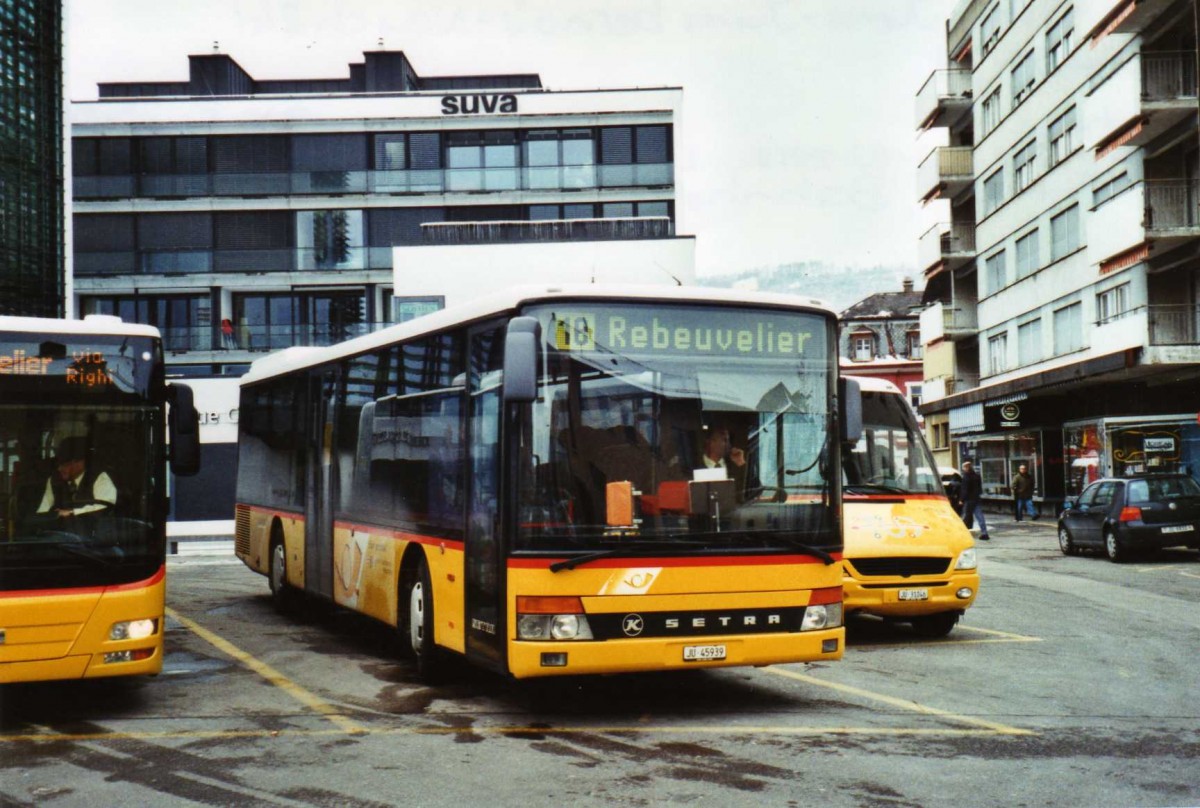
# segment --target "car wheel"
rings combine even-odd
[[[1104,533],[1104,544],[1105,552],[1109,560],[1115,563],[1121,563],[1128,560],[1130,553],[1127,547],[1119,540],[1114,531],[1110,529],[1106,529]]]
[[[408,636],[411,652],[415,657],[419,675],[427,681],[435,681],[441,672],[440,654],[434,642],[434,612],[431,579],[427,563],[421,556],[416,574],[412,576],[408,592]]]
[[[940,637],[948,635],[959,620],[959,614],[955,612],[945,612],[911,618],[911,624],[914,632],[925,637]]]
[[[1078,554],[1079,550],[1067,528],[1060,525],[1058,531],[1058,540],[1060,549],[1063,554],[1069,556]]]

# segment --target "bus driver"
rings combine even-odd
[[[117,490],[110,476],[105,471],[95,471],[87,466],[87,438],[80,436],[66,437],[60,442],[56,452],[54,473],[48,478],[42,500],[37,511],[37,515],[52,516],[62,519],[96,513],[114,507],[117,501]]]

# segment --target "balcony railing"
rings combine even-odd
[[[1200,345],[1200,306],[1192,304],[1161,304],[1148,306],[1149,344],[1153,346],[1180,345]]]
[[[1145,180],[1145,226],[1147,230],[1162,230],[1183,229],[1200,227],[1200,180]]]
[[[1162,52],[1145,52],[1141,53],[1142,83],[1142,98],[1146,101],[1162,101],[1180,99],[1195,99],[1197,95],[1196,51]]]
[[[939,262],[957,258],[969,259],[975,255],[975,228],[973,224],[960,222],[942,222],[933,226],[920,237],[919,246],[920,267],[925,270]]]
[[[465,222],[438,222],[421,224],[422,243],[448,245],[561,241],[663,239],[673,236],[673,226],[669,217],[624,217],[618,218],[523,221]]]
[[[344,247],[336,250],[305,248],[258,250],[178,250],[75,252],[75,275],[87,276],[229,272],[307,271],[392,269],[392,247]]]
[[[121,175],[111,176],[74,176],[73,193],[76,199],[151,197],[318,195],[366,193],[429,193],[540,190],[573,190],[603,188],[672,186],[674,182],[674,163],[649,163],[624,165],[537,166],[485,168],[456,168],[421,170],[398,170]]]
[[[970,103],[972,91],[970,70],[959,68],[952,68],[933,71],[916,95],[916,126],[920,128],[931,125],[945,106],[951,103]]]
[[[233,342],[223,347],[230,350],[271,351],[296,346],[328,346],[385,328],[394,324],[389,322],[359,323],[294,324],[272,325],[242,325],[235,327]]]
[[[918,168],[918,188],[921,199],[929,198],[944,187],[948,187],[953,193],[973,180],[973,148],[968,146],[942,146],[934,149],[922,162]]]

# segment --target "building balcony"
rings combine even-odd
[[[1144,224],[1147,236],[1162,238],[1192,238],[1200,236],[1200,181],[1180,179],[1150,180],[1145,181]]]
[[[924,203],[940,197],[951,198],[971,186],[974,180],[972,147],[943,146],[934,149],[921,163],[918,168],[918,198]]]
[[[1151,346],[1200,346],[1200,306],[1193,304],[1160,304],[1147,306],[1148,344]]]
[[[918,130],[948,125],[970,108],[972,101],[971,71],[967,69],[952,68],[933,71],[917,93],[915,102],[916,116],[916,126]]]
[[[973,224],[956,222],[942,222],[933,226],[920,237],[918,248],[919,268],[928,275],[934,269],[955,269],[974,260],[976,256],[975,237],[975,228]]]
[[[1140,33],[1152,23],[1159,19],[1162,13],[1177,0],[1116,0],[1102,16],[1097,25],[1089,32],[1089,36],[1097,37],[1111,33],[1134,34]]]
[[[476,167],[416,170],[394,170],[120,175],[114,176],[77,176],[73,177],[72,192],[75,199],[178,198],[213,196],[286,196],[299,195],[469,193],[515,191],[562,191],[638,187],[672,187],[674,183],[674,163],[646,163],[648,164],[502,167]]]
[[[1084,106],[1084,132],[1087,143],[1093,145],[1099,157],[1121,146],[1144,146],[1178,124],[1195,117],[1197,100],[1196,51],[1142,51],[1095,88],[1089,103]]]
[[[977,309],[974,303],[968,304],[960,301],[957,305],[938,302],[922,311],[919,320],[922,345],[927,345],[941,340],[953,341],[976,336],[978,328]]]
[[[75,275],[82,277],[121,275],[188,274],[265,272],[371,270],[392,270],[392,247],[382,247],[346,247],[335,249],[298,248],[255,250],[165,250],[78,252],[74,253]]]
[[[978,375],[961,374],[953,376],[942,376],[934,378],[925,379],[922,388],[922,403],[928,403],[960,393],[978,386],[979,382]]]

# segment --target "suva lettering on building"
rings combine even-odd
[[[517,97],[512,94],[494,95],[472,94],[470,95],[451,95],[443,96],[441,100],[441,111],[443,115],[494,113],[517,113]]]

